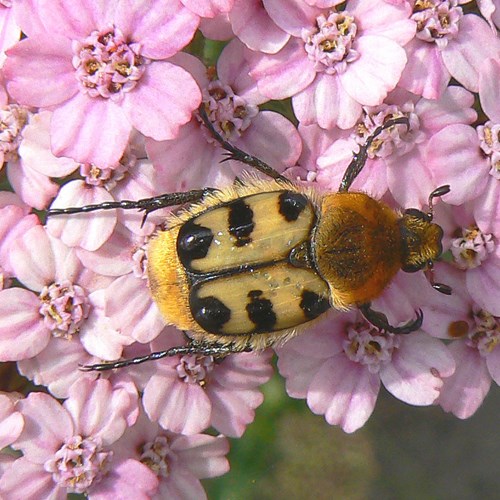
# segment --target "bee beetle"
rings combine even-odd
[[[112,202],[81,207],[49,209],[48,216],[115,208],[143,210],[147,214],[157,209],[175,205],[190,204],[168,218],[165,230],[158,231],[148,245],[148,277],[152,295],[167,323],[189,333],[187,345],[130,359],[81,367],[86,370],[106,370],[180,354],[196,354],[220,356],[238,352],[258,350],[281,343],[302,331],[306,325],[331,308],[344,311],[356,306],[370,323],[384,331],[405,334],[420,328],[423,318],[421,310],[417,311],[416,318],[401,326],[391,326],[385,315],[371,308],[370,302],[379,296],[400,269],[407,272],[427,270],[431,285],[440,292],[450,294],[451,288],[432,279],[432,264],[442,253],[442,228],[433,222],[433,199],[449,192],[449,185],[438,187],[429,195],[429,212],[409,208],[401,213],[362,192],[349,192],[349,188],[366,163],[369,146],[382,131],[398,124],[409,124],[404,116],[391,119],[375,130],[351,161],[343,177],[338,192],[323,194],[312,188],[298,185],[282,176],[268,165],[228,143],[215,129],[202,104],[200,117],[213,136],[228,153],[229,158],[239,160],[267,175],[267,180],[249,176],[224,189],[209,188],[181,193],[171,193],[143,200]]]

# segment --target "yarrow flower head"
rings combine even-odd
[[[175,137],[180,126],[191,119],[191,113],[199,104],[201,96],[196,84],[190,74],[167,60],[190,41],[200,19],[176,0],[171,0],[169,9],[165,9],[161,2],[155,2],[144,12],[141,3],[113,0],[104,7],[91,3],[74,4],[70,10],[58,3],[47,8],[39,3],[33,13],[30,2],[15,2],[17,19],[24,20],[22,28],[29,36],[11,49],[4,69],[9,93],[23,105],[54,109],[51,126],[52,149],[56,155],[71,157],[83,163],[92,163],[103,166],[117,162],[123,154],[133,128],[160,141]],[[76,17],[81,21],[76,26],[73,21]],[[175,99],[164,97],[175,94]]]

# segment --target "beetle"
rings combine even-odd
[[[85,370],[101,371],[182,354],[196,354],[220,357],[233,353],[258,350],[282,343],[304,330],[306,326],[331,308],[344,311],[356,306],[368,321],[383,331],[400,334],[410,333],[422,326],[423,314],[419,309],[414,319],[401,326],[391,326],[385,314],[371,308],[371,301],[380,296],[399,270],[410,272],[426,270],[432,287],[442,293],[450,295],[451,287],[433,280],[432,265],[442,252],[442,228],[433,221],[433,200],[451,191],[447,184],[430,192],[428,213],[411,207],[402,213],[364,193],[350,191],[350,187],[365,165],[372,142],[385,130],[399,124],[410,125],[404,116],[392,118],[374,130],[352,159],[343,176],[338,192],[326,193],[290,181],[261,160],[231,145],[214,129],[203,104],[199,110],[200,118],[231,159],[238,160],[266,175],[267,179],[246,175],[227,188],[219,189],[210,188],[167,194],[142,200],[109,202],[81,207],[52,208],[47,212],[50,216],[119,208],[144,210],[144,219],[152,211],[174,205],[186,206],[168,217],[165,230],[159,230],[148,244],[148,274],[151,293],[167,323],[187,332],[188,344],[136,358],[80,367]]]

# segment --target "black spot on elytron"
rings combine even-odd
[[[205,258],[208,252],[214,236],[211,229],[197,224],[190,220],[183,224],[179,231],[177,241],[177,253],[183,265],[187,268],[189,268],[192,260]]]
[[[248,293],[248,297],[250,298],[250,303],[247,304],[246,309],[249,318],[255,325],[255,332],[272,332],[277,320],[271,301],[264,298],[260,298],[262,294],[262,290],[253,290]]]
[[[290,191],[284,191],[279,197],[279,211],[284,217],[287,222],[296,221],[300,214],[306,207],[308,204],[308,200],[304,195]]]
[[[229,215],[228,219],[229,233],[236,239],[235,246],[239,247],[244,246],[251,242],[252,240],[250,236],[254,229],[255,225],[253,221],[253,211],[242,199],[238,199],[228,203]]]
[[[324,297],[320,296],[314,292],[305,289],[302,293],[302,299],[300,303],[300,307],[303,311],[307,319],[311,320],[319,316],[330,308],[329,301]]]
[[[194,319],[205,331],[212,333],[220,333],[225,323],[229,321],[231,314],[230,309],[221,301],[215,297],[211,296],[200,298],[194,293],[192,293],[190,299],[190,308]]]

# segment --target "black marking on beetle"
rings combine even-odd
[[[302,194],[291,191],[285,191],[280,194],[279,199],[279,210],[280,214],[284,217],[286,221],[291,222],[297,220],[299,216],[308,204],[307,198]]]
[[[249,319],[255,324],[255,332],[272,332],[277,320],[275,312],[273,310],[273,306],[271,301],[261,297],[263,293],[261,290],[251,290],[247,295],[250,300],[246,307]]]
[[[190,268],[192,260],[205,258],[208,252],[214,236],[211,229],[194,223],[193,220],[189,220],[180,227],[177,239],[177,252],[180,260],[186,268]]]
[[[316,293],[307,289],[302,292],[302,299],[300,303],[300,307],[303,311],[307,319],[312,320],[319,316],[330,308],[329,300],[320,296]]]
[[[236,239],[235,246],[240,247],[249,244],[252,240],[250,236],[254,229],[255,225],[253,221],[253,210],[241,199],[237,199],[232,202],[228,203],[229,213],[228,221],[229,229],[229,233]]]
[[[205,331],[212,333],[220,333],[225,323],[229,321],[231,314],[230,309],[220,300],[213,296],[199,298],[196,293],[191,293],[190,300],[190,308],[194,319]]]

